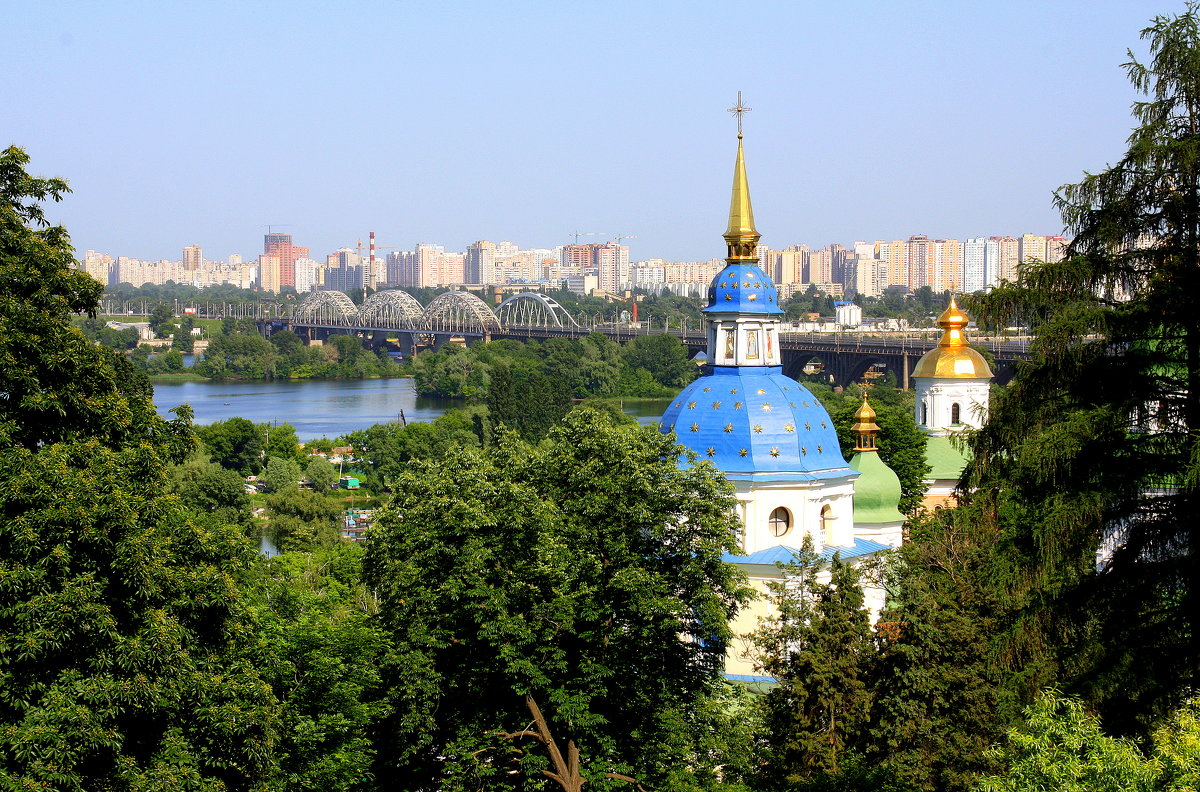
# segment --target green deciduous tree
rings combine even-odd
[[[255,554],[237,526],[200,525],[167,489],[166,468],[184,458],[192,439],[186,418],[169,423],[155,415],[148,383],[129,363],[92,344],[70,326],[70,311],[94,311],[97,283],[71,268],[70,246],[63,228],[34,229],[44,220],[37,202],[62,195],[66,183],[27,176],[24,153],[12,147],[0,155],[0,390],[8,397],[0,401],[0,786],[13,789],[258,789],[270,775],[278,716],[274,698],[254,667],[252,622],[242,603],[241,586]]]
[[[294,459],[284,459],[277,457],[270,457],[261,476],[260,480],[268,492],[281,492],[286,490],[298,488],[302,473],[299,465]]]
[[[338,470],[324,458],[319,456],[311,456],[305,468],[304,475],[316,491],[321,492],[327,491],[337,484],[339,477]]]
[[[244,480],[240,474],[216,464],[201,454],[169,468],[168,486],[199,519],[220,524],[235,524],[248,531],[252,523],[249,497]]]
[[[245,475],[254,475],[261,469],[264,450],[264,436],[257,426],[247,419],[236,417],[197,428],[196,433],[204,449],[215,463]]]
[[[377,602],[361,583],[361,546],[341,543],[309,553],[288,553],[263,561],[256,591],[266,655],[263,672],[281,701],[281,732],[276,750],[277,766],[272,786],[281,790],[312,790],[316,792],[335,792],[374,788],[371,777],[375,754],[371,731],[385,709],[379,666],[386,653],[386,636],[372,618]]]
[[[396,712],[379,749],[387,767],[405,767],[413,787],[499,788],[538,771],[540,758],[529,755],[515,766],[507,762],[509,745],[493,732],[517,730],[525,725],[523,695],[532,694],[553,720],[561,741],[574,740],[588,760],[589,788],[606,789],[604,771],[626,772],[662,788],[679,789],[713,783],[713,757],[697,754],[689,723],[719,679],[731,616],[743,595],[736,571],[720,559],[734,544],[732,501],[720,476],[707,463],[680,469],[679,448],[651,428],[614,426],[593,412],[577,410],[535,448],[504,435],[488,453],[460,448],[436,463],[419,463],[400,477],[393,503],[377,516],[364,563],[366,582],[381,596],[381,618],[396,646],[386,675]]]

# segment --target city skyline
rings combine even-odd
[[[870,229],[877,238],[964,238],[1008,232],[1061,233],[1051,191],[1119,156],[1133,98],[1119,65],[1152,15],[1179,9],[1140,2],[1112,3],[1100,14],[1083,2],[977,8],[952,3],[842,4],[836,9],[712,4],[614,5],[596,8],[527,3],[502,8],[472,3],[437,9],[349,3],[336,9],[300,2],[282,12],[217,2],[202,8],[170,5],[138,10],[108,4],[56,3],[14,9],[14,27],[24,34],[0,58],[19,79],[9,89],[0,141],[26,147],[34,173],[67,177],[76,192],[48,214],[68,227],[77,248],[128,252],[149,260],[174,259],[183,245],[198,244],[220,256],[252,253],[269,223],[319,252],[348,247],[375,229],[381,245],[408,248],[421,237],[460,251],[476,240],[506,238],[549,247],[571,243],[573,232],[601,232],[592,241],[634,236],[632,257],[700,261],[720,254],[719,227],[728,145],[737,128],[726,112],[740,88],[753,111],[746,120],[747,155],[764,242],[778,248],[808,240],[849,244]]]

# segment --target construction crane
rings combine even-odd
[[[273,233],[272,229],[275,227],[286,227],[291,224],[281,224],[275,223],[277,224],[266,224],[267,231],[268,235]]]
[[[621,244],[622,240],[627,239],[634,239],[638,238],[637,235],[618,235],[613,238],[617,245]]]
[[[579,243],[579,238],[582,236],[603,236],[603,232],[580,232],[576,231],[568,234],[568,236],[573,236],[575,239],[575,244],[578,245]]]

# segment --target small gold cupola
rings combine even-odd
[[[968,345],[965,329],[970,319],[959,309],[953,296],[948,306],[938,318],[937,323],[944,331],[937,347],[925,354],[914,369],[911,376],[916,377],[962,379],[991,379],[993,374],[989,366],[982,356]]]
[[[859,452],[876,451],[876,436],[881,429],[876,423],[876,413],[868,402],[867,394],[864,390],[862,403],[854,415],[855,421],[851,428],[856,438],[856,445],[855,450]]]

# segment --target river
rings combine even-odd
[[[167,417],[170,409],[185,403],[191,404],[196,424],[207,424],[233,417],[243,417],[255,423],[287,423],[295,427],[300,441],[306,441],[322,437],[334,438],[378,423],[397,422],[401,417],[408,422],[430,422],[462,403],[455,401],[419,397],[410,378],[389,379],[277,381],[265,382],[209,381],[154,382],[154,401],[159,413]],[[670,400],[627,400],[622,403],[623,410],[645,424],[655,423]]]

